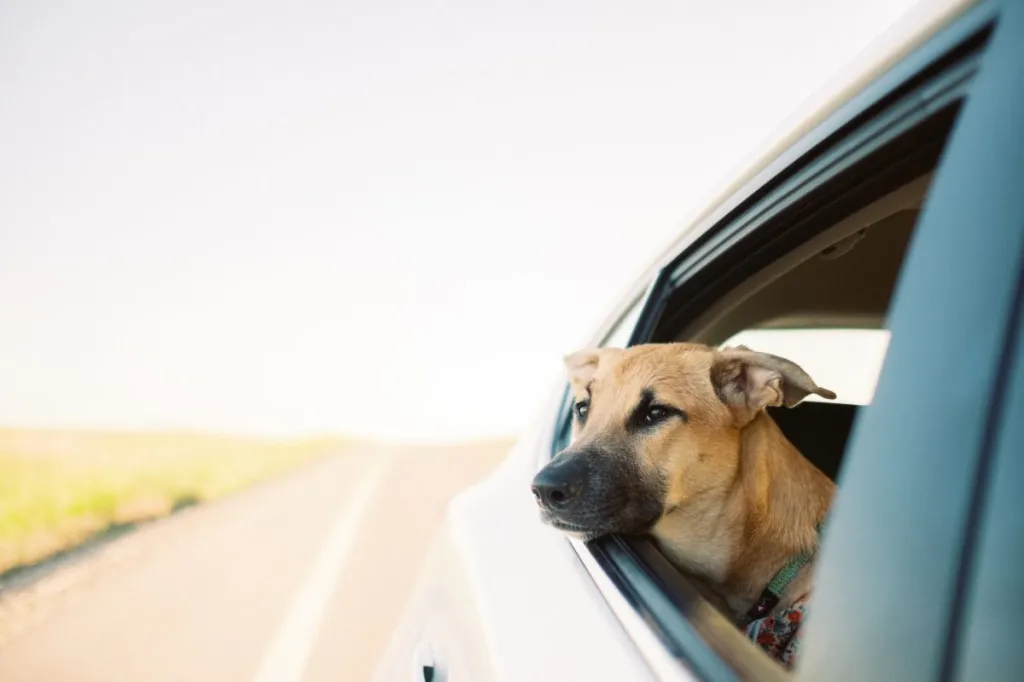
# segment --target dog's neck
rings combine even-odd
[[[766,413],[762,412],[741,431],[739,442],[739,467],[730,487],[706,492],[667,514],[657,523],[652,532],[664,552],[681,567],[707,580],[735,615],[745,613],[757,600],[774,575],[795,556],[817,547],[818,525],[824,520],[834,493],[834,484],[800,454]],[[781,609],[809,592],[813,566],[809,563],[790,584],[779,603]]]

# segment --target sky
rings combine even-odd
[[[535,418],[562,377],[561,357],[584,343],[639,271],[685,226],[682,221],[812,93],[911,6],[910,0],[633,0],[276,2],[215,0],[173,2],[4,0],[0,13],[0,425],[27,427],[195,429],[278,436],[329,432],[400,441],[460,440],[519,432]]]

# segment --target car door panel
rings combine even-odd
[[[1006,367],[1006,386],[998,419],[1001,429],[993,439],[991,461],[985,476],[985,492],[980,509],[971,562],[965,575],[965,594],[962,613],[955,621],[952,633],[957,645],[957,658],[949,677],[959,681],[1009,682],[1020,679],[1024,670],[1024,648],[1020,644],[1020,622],[1024,599],[1024,580],[1020,571],[1024,558],[1024,464],[1024,302],[1021,295],[1024,284],[1024,275],[1018,285],[1017,318],[1012,346],[1013,350]]]

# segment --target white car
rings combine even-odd
[[[841,487],[827,527],[796,678],[810,680],[995,681],[1024,679],[1021,618],[1024,614],[1024,228],[1024,0],[997,2],[934,2],[919,7],[818,100],[818,105],[723,191],[614,307],[591,344],[617,346],[684,339],[714,344],[745,342],[759,350],[788,355],[841,397],[836,403],[810,402],[773,414],[791,440]],[[583,545],[542,524],[529,486],[533,476],[568,439],[569,407],[563,377],[535,425],[490,477],[454,499],[409,609],[377,671],[380,682],[529,682],[582,680],[764,680],[790,677],[703,599],[646,538],[609,536]],[[553,357],[577,349],[552,348]]]

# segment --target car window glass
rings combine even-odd
[[[855,405],[867,405],[871,402],[889,341],[889,331],[882,329],[752,329],[738,333],[725,342],[722,347],[744,345],[756,351],[769,353],[795,361],[820,385],[837,393],[837,402]],[[810,395],[805,400],[825,401],[815,395]]]

